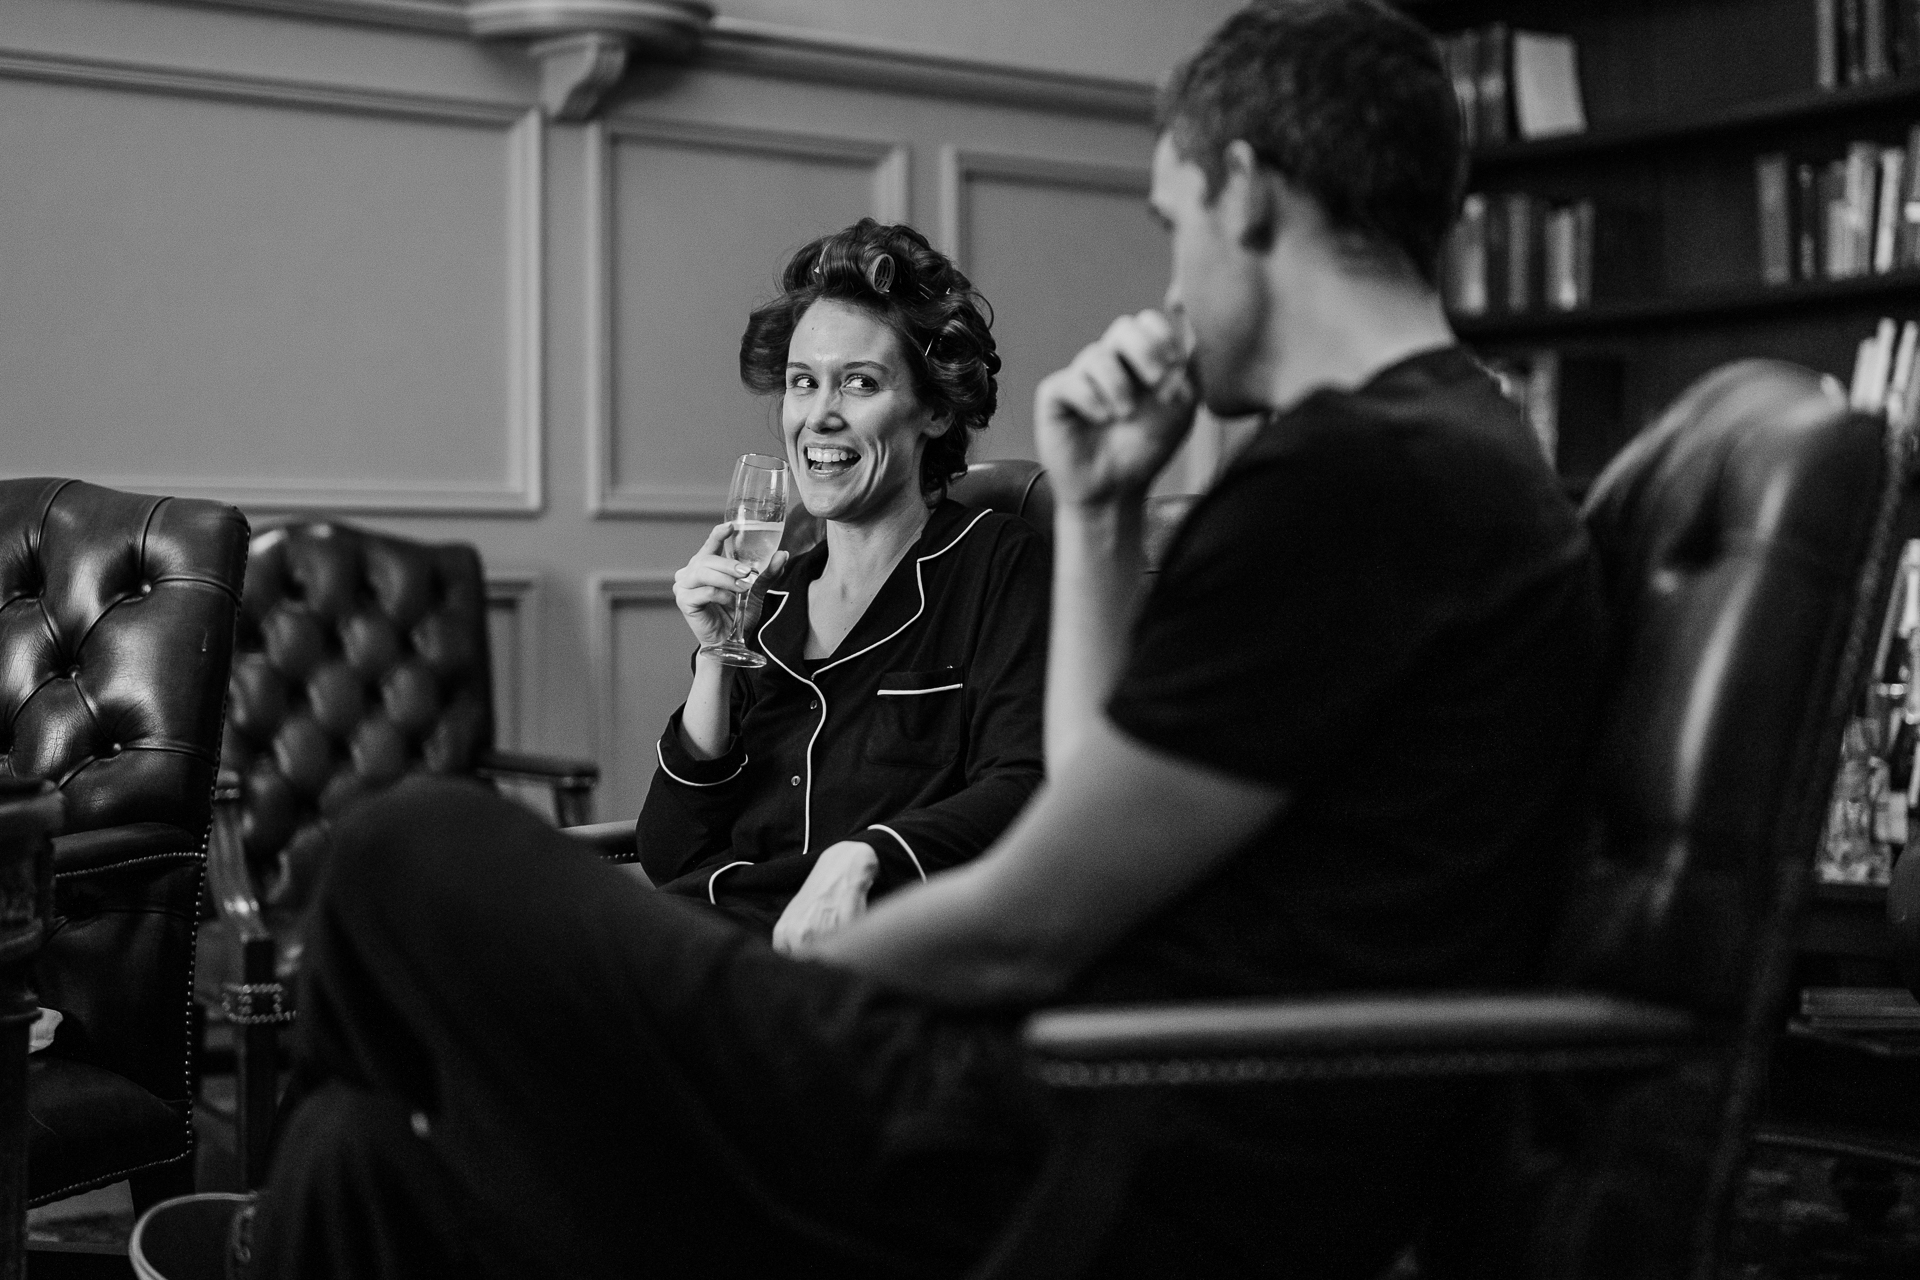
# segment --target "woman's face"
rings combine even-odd
[[[810,512],[823,519],[857,524],[920,498],[920,462],[927,440],[940,435],[948,426],[919,401],[896,332],[860,307],[824,298],[812,304],[802,316],[790,339],[781,422],[788,458],[802,500]]]

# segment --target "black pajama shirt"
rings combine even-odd
[[[1046,662],[1049,570],[1042,540],[1022,519],[946,501],[936,504],[924,529],[835,652],[822,661],[804,658],[809,626],[807,588],[826,568],[825,542],[791,561],[749,639],[770,661],[737,680],[730,750],[714,760],[698,761],[684,749],[677,710],[656,746],[659,765],[636,827],[641,861],[655,884],[770,931],[824,849],[841,840],[865,841],[880,858],[871,900],[967,860],[991,845],[1042,780],[1042,706]]]

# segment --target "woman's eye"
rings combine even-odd
[[[845,385],[850,389],[866,392],[870,392],[878,389],[877,380],[866,374],[852,374],[846,380]]]
[[[813,382],[811,378],[805,375],[794,375],[789,378],[787,386],[790,392],[812,390]]]

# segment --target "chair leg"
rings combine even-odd
[[[136,1217],[147,1209],[163,1200],[190,1194],[195,1190],[194,1161],[193,1154],[188,1155],[155,1168],[139,1171],[129,1176],[129,1186],[133,1207]]]

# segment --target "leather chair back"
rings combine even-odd
[[[234,596],[244,571],[246,525],[237,511],[218,503],[128,494],[70,479],[0,480],[0,776],[52,778],[65,795],[70,833],[142,821],[169,824],[204,841],[220,737],[224,674],[232,651]]]
[[[51,778],[65,795],[66,833],[54,839],[54,931],[33,965],[39,999],[66,1015],[52,1048],[35,1058],[29,1095],[37,1118],[28,1174],[37,1201],[184,1160],[191,1150],[188,1003],[198,902],[235,620],[246,564],[248,525],[238,510],[213,502],[129,494],[67,479],[0,480],[0,776]]]
[[[331,522],[271,528],[254,537],[231,685],[224,764],[241,778],[243,841],[248,862],[269,911],[292,914],[305,904],[324,858],[327,822],[357,798],[381,790],[408,772],[469,773],[494,740],[484,578],[478,553],[465,544],[430,545]]]
[[[1883,421],[1849,414],[1809,370],[1749,360],[1720,369],[1695,385],[1619,455],[1591,489],[1583,513],[1598,554],[1617,647],[1608,710],[1593,767],[1601,829],[1591,857],[1577,876],[1554,950],[1551,977],[1568,985],[1639,996],[1693,1011],[1714,1031],[1712,1044],[1681,1067],[1632,1078],[1539,1084],[1520,1110],[1503,1175],[1522,1184],[1496,1194],[1487,1216],[1529,1223],[1522,1272],[1542,1277],[1687,1275],[1711,1255],[1784,1009],[1795,928],[1817,848],[1846,717],[1866,678],[1866,652],[1884,583],[1896,484]],[[1437,1274],[1492,1272],[1485,1264],[1436,1268]]]
[[[949,487],[949,496],[961,503],[1020,516],[1032,525],[1050,548],[1053,534],[1054,496],[1050,482],[1039,463],[1018,459],[996,459],[970,463],[967,473]]]

